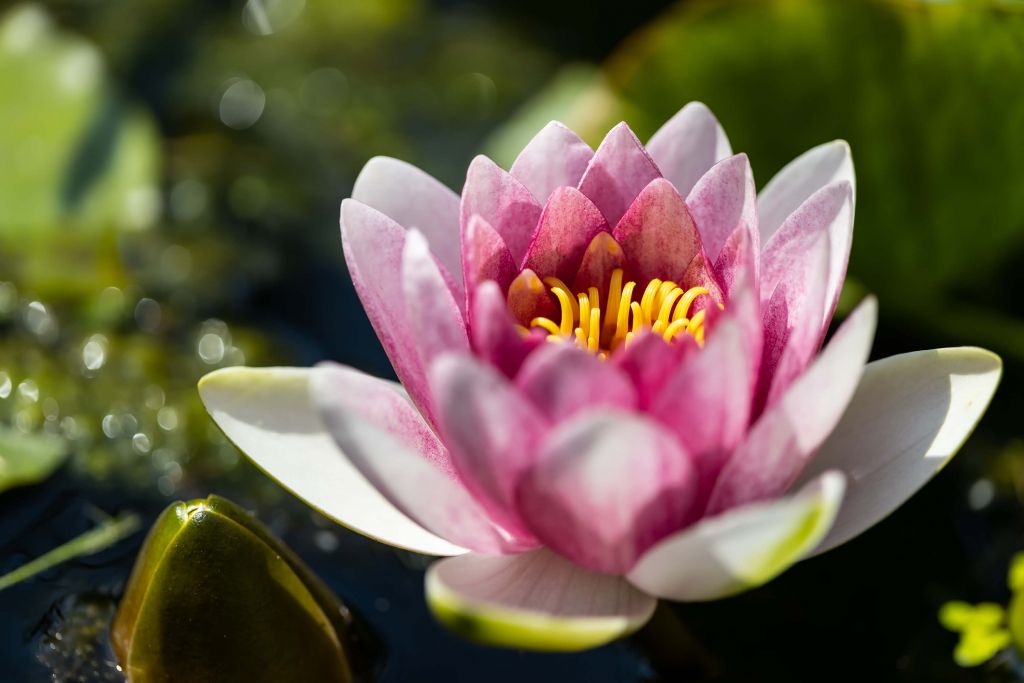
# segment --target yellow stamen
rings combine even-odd
[[[607,291],[606,308],[601,307],[601,290],[597,287],[588,287],[586,291],[574,293],[560,278],[544,277],[543,282],[558,302],[560,317],[557,322],[547,317],[537,317],[531,320],[530,328],[545,330],[549,342],[558,343],[571,339],[581,348],[591,351],[603,359],[620,346],[628,346],[637,335],[647,328],[669,342],[684,333],[692,337],[698,345],[704,346],[705,332],[706,308],[689,317],[690,310],[698,297],[711,294],[707,288],[698,286],[684,290],[675,281],[654,279],[645,286],[639,301],[632,300],[638,283],[632,281],[623,283],[624,275],[622,269],[616,269],[612,272]],[[518,326],[522,334],[529,334],[527,328]],[[721,303],[715,302],[720,309],[724,308]]]

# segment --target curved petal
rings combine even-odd
[[[459,196],[439,181],[411,164],[388,157],[374,157],[367,162],[356,179],[352,192],[352,198],[384,214],[405,228],[418,228],[427,238],[431,250],[456,282],[458,299],[463,293],[461,287],[461,254],[459,224]]]
[[[837,331],[824,350],[803,375],[789,387],[783,396],[763,414],[725,465],[712,493],[707,514],[714,514],[736,506],[777,496],[789,488],[799,476],[814,452],[825,440],[839,421],[855,390],[871,348],[877,316],[877,304],[870,297],[856,309]]]
[[[594,202],[604,215],[609,226],[616,225],[637,196],[648,184],[662,175],[657,167],[633,132],[625,123],[620,123],[609,132],[600,145],[579,184],[579,190]]]
[[[504,241],[485,219],[478,215],[473,215],[463,227],[463,259],[465,288],[471,298],[474,289],[484,281],[495,280],[503,291],[507,289],[518,271],[518,267]]]
[[[759,220],[761,243],[766,245],[768,241],[794,211],[818,190],[829,184],[840,181],[848,181],[853,189],[855,185],[854,170],[849,146],[844,140],[836,140],[811,149],[792,161],[775,175],[762,190],[758,198]]]
[[[483,217],[503,239],[516,263],[521,263],[540,216],[542,207],[527,188],[487,157],[479,154],[471,163],[462,195],[459,220],[465,225],[476,213]]]
[[[416,341],[424,367],[440,353],[468,351],[469,345],[465,322],[446,278],[430,251],[426,240],[418,230],[412,228],[408,233],[403,251],[402,278],[407,317],[412,328],[416,330]]]
[[[613,236],[622,247],[626,255],[631,278],[645,284],[655,278],[679,282],[693,258],[700,252],[700,242],[694,222],[685,203],[671,183],[664,179],[655,179],[641,191],[614,229]]]
[[[705,518],[687,529],[666,539],[646,553],[626,576],[628,580],[643,591],[661,598],[680,601],[707,601],[727,597],[761,585],[773,579],[801,559],[819,543],[833,523],[843,497],[844,479],[841,473],[829,472],[810,483],[794,496],[732,509],[718,516]]]
[[[449,448],[456,467],[467,487],[485,506],[493,518],[515,535],[528,536],[515,511],[515,491],[521,477],[537,459],[539,446],[548,427],[546,419],[508,380],[494,369],[469,356],[453,354],[439,358],[431,367],[430,377],[440,416],[444,439]]]
[[[637,392],[639,408],[646,410],[657,397],[665,384],[690,355],[699,351],[699,347],[690,335],[679,335],[670,344],[661,336],[648,331],[643,331],[631,340],[628,347],[623,345],[611,357],[611,362],[621,368],[632,380]]]
[[[385,215],[355,200],[346,199],[341,206],[341,228],[344,253],[352,281],[369,319],[389,358],[400,381],[415,402],[433,423],[433,411],[418,345],[417,333],[410,323],[407,313],[403,279],[395,276],[402,272],[403,255],[407,234],[406,230]]]
[[[665,177],[674,184],[681,195],[686,196],[698,181],[713,165],[732,154],[731,148],[725,132],[711,111],[703,103],[694,101],[687,104],[655,133],[647,144],[647,150]]]
[[[596,287],[601,291],[607,291],[613,271],[617,268],[626,268],[626,262],[625,253],[609,232],[598,232],[585,250],[573,282],[573,291],[578,292],[586,291],[591,287]]]
[[[949,348],[910,353],[886,358],[869,364],[842,419],[801,476],[801,480],[812,478],[825,469],[838,469],[846,472],[849,488],[835,525],[816,552],[823,552],[848,541],[889,515],[920,488],[953,457],[983,414],[1000,380],[1003,364],[997,355],[978,348]]]
[[[739,154],[718,162],[705,173],[686,196],[686,204],[695,223],[706,255],[713,264],[717,261],[728,239],[739,228],[751,236],[752,241],[757,239],[757,203],[753,176],[749,161],[745,154]]]
[[[805,267],[804,261],[812,251],[810,247],[823,238],[827,240],[826,250],[828,254],[822,305],[817,322],[819,341],[832,317],[845,277],[852,241],[854,212],[852,183],[842,180],[822,187],[797,208],[785,221],[764,246],[761,261],[762,301],[766,301],[780,283],[786,282]]]
[[[637,404],[636,392],[628,377],[614,365],[601,361],[593,354],[578,347],[572,343],[546,345],[530,355],[521,368],[515,382],[525,396],[529,398],[541,412],[555,422],[565,419],[579,412],[599,407],[629,410],[635,409]]]
[[[519,272],[509,286],[507,294],[507,307],[515,321],[528,328],[535,317],[544,317],[554,320],[558,319],[559,310],[552,295],[548,291],[540,277],[530,269],[526,269]]]
[[[562,187],[552,193],[543,211],[537,228],[526,254],[522,267],[531,269],[545,277],[554,276],[564,280],[570,280],[576,274],[586,249],[597,234],[610,230],[602,214],[588,198],[573,187]]]
[[[551,651],[577,651],[599,646],[637,630],[649,620],[656,606],[656,600],[632,587],[619,577],[589,572],[545,549],[513,556],[499,557],[471,554],[434,563],[428,571],[425,579],[428,604],[436,617],[448,627],[466,637],[489,645]]]
[[[427,529],[452,542],[479,552],[516,552],[535,545],[528,541],[519,542],[494,525],[487,514],[458,480],[444,448],[405,397],[400,386],[336,364],[324,364],[317,367],[309,377],[313,400],[326,426],[343,453],[374,486],[400,510]]]
[[[309,386],[311,370],[300,368],[237,368],[218,370],[205,376],[199,383],[199,393],[209,414],[226,435],[253,463],[306,503],[348,528],[385,543],[417,552],[435,555],[454,555],[467,550],[433,534],[408,518],[371,485],[339,450],[321,422],[311,399]]]
[[[697,475],[688,456],[669,432],[651,421],[634,414],[610,410],[600,410],[583,415],[556,428],[543,445],[539,459],[520,484],[518,491],[519,513],[543,544],[588,569],[617,575],[628,571],[643,552],[673,531],[683,527],[692,509]]]
[[[559,187],[576,187],[594,155],[593,150],[569,128],[557,121],[551,121],[531,140],[517,157],[509,173],[527,187],[540,204],[546,203],[551,194]]]
[[[475,291],[472,306],[472,320],[471,333],[473,348],[476,354],[488,361],[508,377],[514,376],[529,353],[539,344],[544,342],[533,335],[523,336],[517,328],[517,323],[509,311],[503,294],[496,282],[484,282]]]

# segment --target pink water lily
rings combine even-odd
[[[546,650],[593,647],[636,629],[650,617],[658,598],[686,601],[717,599],[765,583],[799,560],[844,543],[891,513],[952,457],[984,411],[1002,372],[999,358],[974,347],[923,351],[866,363],[875,331],[876,303],[869,297],[825,340],[845,276],[854,223],[854,175],[848,145],[837,141],[812,149],[784,168],[757,194],[747,156],[736,154],[708,108],[691,102],[644,146],[624,123],[611,130],[595,151],[561,123],[550,123],[528,144],[507,172],[482,155],[471,163],[461,197],[421,171],[394,158],[371,159],[341,209],[342,243],[351,278],[402,385],[343,366],[221,370],[203,378],[200,391],[211,416],[243,452],[296,495],[345,526],[394,546],[447,558],[434,563],[425,576],[428,601],[441,620],[487,642]]]

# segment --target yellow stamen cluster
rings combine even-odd
[[[606,307],[602,310],[600,293],[595,286],[573,296],[569,287],[558,278],[547,277],[543,281],[558,301],[560,308],[560,319],[558,323],[546,317],[536,317],[530,323],[531,328],[541,328],[549,333],[548,342],[559,343],[573,339],[580,347],[599,354],[602,358],[623,344],[628,345],[636,334],[645,329],[650,329],[670,342],[677,336],[684,333],[693,337],[697,344],[703,346],[705,333],[704,326],[706,311],[702,309],[692,316],[687,317],[696,298],[710,293],[706,288],[698,286],[684,290],[674,282],[655,279],[648,283],[638,301],[633,300],[637,283],[632,281],[623,284],[623,269],[614,269],[607,293]]]

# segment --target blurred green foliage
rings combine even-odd
[[[955,342],[980,344],[1024,359],[1024,307],[1018,294],[1024,283],[1018,263],[1024,253],[1024,78],[1024,8],[1018,3],[963,0],[948,2],[865,0],[740,0],[728,2],[687,1],[626,41],[607,63],[593,90],[561,114],[593,143],[616,121],[626,119],[644,140],[689,100],[704,100],[722,121],[735,150],[749,153],[759,188],[790,159],[813,146],[838,137],[850,141],[858,174],[856,229],[850,274],[880,297],[882,315],[908,329],[923,325]]]

